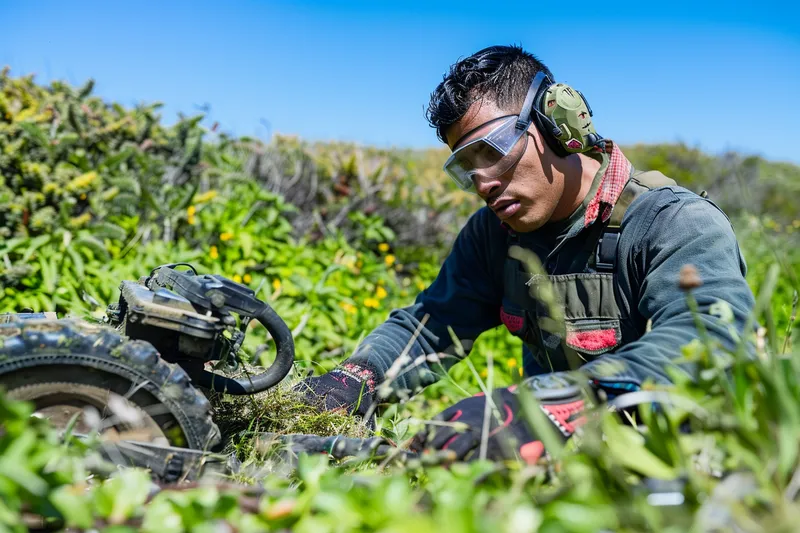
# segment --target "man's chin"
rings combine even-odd
[[[544,225],[545,221],[537,219],[538,218],[527,216],[529,217],[513,217],[505,222],[511,229],[517,233],[527,233],[535,231],[542,227]]]

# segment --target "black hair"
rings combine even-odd
[[[515,45],[510,46],[491,46],[453,64],[441,82],[432,93],[426,114],[429,124],[437,130],[437,137],[446,144],[446,129],[462,118],[473,103],[485,97],[491,97],[499,107],[521,107],[533,78],[538,72],[544,71],[551,79],[555,79],[550,71],[537,57]]]

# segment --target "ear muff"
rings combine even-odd
[[[565,157],[572,153],[580,153],[589,151],[595,146],[603,142],[603,138],[596,132],[592,119],[593,113],[583,94],[563,83],[553,83],[548,76],[544,76],[544,80],[539,87],[533,105],[533,119],[538,129],[552,150],[560,157]]]

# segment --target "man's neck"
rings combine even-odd
[[[594,181],[601,166],[601,162],[581,154],[575,154],[562,160],[558,170],[563,173],[564,189],[561,199],[550,221],[556,221],[568,218],[582,203],[591,189]]]

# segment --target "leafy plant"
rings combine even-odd
[[[800,216],[793,202],[799,169],[733,153],[714,158],[684,146],[625,147],[636,166],[660,169],[693,190],[704,190],[731,215],[748,265],[748,281],[760,297],[753,340],[755,359],[701,341],[682,348],[684,357],[697,365],[697,379],[666,388],[648,387],[634,423],[600,406],[590,411],[583,435],[536,465],[479,463],[441,466],[429,458],[397,464],[362,461],[335,464],[325,457],[302,457],[297,469],[279,468],[254,452],[250,439],[256,430],[363,432],[364,426],[347,416],[304,416],[304,407],[282,395],[220,403],[219,419],[231,424],[232,448],[254,469],[234,480],[198,486],[155,487],[142,472],[126,470],[110,475],[88,443],[57,435],[23,403],[9,402],[0,392],[0,530],[24,531],[24,519],[35,513],[51,526],[116,531],[250,530],[473,531],[791,531],[797,520],[800,371],[796,346]],[[162,263],[185,261],[249,286],[272,305],[293,331],[299,360],[288,385],[310,372],[322,373],[342,361],[392,309],[407,305],[434,279],[459,227],[479,205],[478,198],[453,191],[440,171],[443,150],[389,151],[343,143],[310,143],[278,136],[269,144],[205,129],[200,116],[182,118],[172,128],[161,125],[157,103],[128,109],[92,96],[93,82],[77,88],[58,82],[42,88],[30,77],[12,78],[5,69],[0,76],[0,279],[3,311],[50,310],[97,319],[117,297],[120,280],[137,279]],[[481,336],[468,359],[422,393],[381,413],[377,430],[403,442],[444,406],[487,388],[507,386],[520,380],[521,343],[500,327]],[[243,348],[252,355],[267,338],[266,331],[254,325]]]

